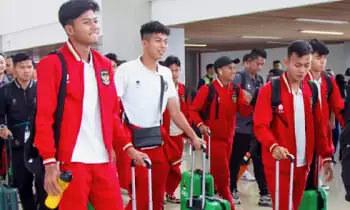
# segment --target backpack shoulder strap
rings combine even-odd
[[[272,87],[271,92],[272,90],[271,99],[271,106],[274,113],[281,102],[281,100],[280,98],[281,92],[280,77],[276,77],[276,78],[271,79],[271,85]]]
[[[313,81],[309,80],[308,83],[311,89],[312,93],[312,108],[313,112],[315,111],[319,95],[318,92],[318,88],[317,86]]]
[[[240,88],[236,83],[235,85],[232,81],[232,88],[234,91],[234,95],[235,93],[238,100],[240,92]]]
[[[331,78],[332,77],[325,72],[323,72],[323,75],[326,81],[327,85],[327,101],[329,100],[331,95],[333,91],[333,84]]]
[[[203,114],[202,116],[203,120],[207,120],[209,117],[210,110],[212,102],[213,102],[216,91],[214,85],[211,83],[207,85],[208,87],[208,94],[207,98],[206,103]],[[218,107],[217,105],[216,115],[218,118]]]
[[[59,57],[61,65],[62,77],[60,83],[58,94],[56,111],[55,112],[54,132],[55,146],[57,148],[58,148],[60,136],[60,131],[61,125],[65,102],[66,93],[67,77],[67,67],[65,59],[63,55],[60,51],[55,51],[49,54],[55,54]]]
[[[244,73],[242,72],[238,72],[235,74],[239,74],[241,77],[241,87],[242,89],[246,89],[246,77]]]
[[[262,76],[261,75],[257,75],[260,87],[264,85],[264,81]]]

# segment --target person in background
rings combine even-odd
[[[329,49],[324,43],[316,39],[310,40],[310,44],[313,50],[312,57],[311,68],[310,70],[305,78],[306,81],[311,80],[316,84],[318,88],[320,104],[324,119],[324,126],[327,133],[328,141],[328,146],[333,148],[332,131],[335,126],[335,118],[339,122],[342,127],[344,126],[344,119],[343,115],[344,107],[344,102],[342,99],[339,89],[333,76],[328,73],[325,69],[327,62],[327,57],[329,53]],[[307,189],[311,189],[318,185],[313,180],[317,180],[316,175],[318,173],[319,169],[314,166],[316,162],[311,163],[311,167],[307,183]],[[321,180],[321,186],[328,190],[330,188],[327,186],[322,184]],[[328,87],[327,78],[331,81],[331,87]],[[317,157],[316,159],[312,161],[317,161]],[[328,89],[332,88],[332,90]]]
[[[14,70],[13,59],[13,55],[9,56],[6,59],[6,71],[5,71],[8,78],[8,79],[12,81],[15,77]]]
[[[0,88],[4,86],[6,84],[10,82],[10,80],[5,73],[6,69],[6,61],[5,57],[1,52],[0,55]]]
[[[34,70],[33,68],[33,74],[32,79],[35,81],[37,81],[37,73],[36,69],[37,63],[36,64],[33,60],[33,66]]]
[[[43,159],[45,170],[45,190],[52,196],[59,196],[62,192],[57,180],[59,174],[64,171],[72,171],[73,178],[68,187],[64,192],[59,204],[59,210],[87,210],[89,201],[96,210],[117,210],[124,209],[116,167],[113,158],[114,152],[123,141],[129,141],[130,137],[124,128],[120,118],[120,107],[113,81],[113,71],[111,63],[106,57],[90,47],[98,42],[100,29],[97,14],[100,8],[94,0],[70,0],[64,2],[61,6],[58,13],[58,19],[68,37],[68,41],[58,50],[64,58],[67,68],[67,87],[58,148],[55,147],[55,143],[53,127],[60,82],[62,78],[62,64],[57,54],[50,54],[39,62],[37,69],[38,80],[37,93],[37,105],[34,143]],[[130,154],[131,159],[137,159],[137,153]]]
[[[345,88],[346,83],[345,78],[345,76],[341,74],[337,74],[335,77],[336,83],[339,89],[342,99],[345,100],[346,93]],[[335,153],[337,150],[340,137],[341,131],[342,130],[339,122],[336,120],[335,122],[335,126],[332,132],[332,136]],[[339,152],[339,160],[341,160],[341,152]],[[334,156],[333,157],[333,163],[336,163]]]
[[[281,76],[284,72],[282,69],[282,66],[281,61],[277,60],[273,61],[273,67],[269,72],[266,82],[270,81],[272,77],[277,77]]]
[[[105,55],[112,63],[113,72],[114,74],[118,66],[118,59],[116,54],[114,53],[109,53]]]
[[[230,174],[229,165],[232,148],[233,140],[235,133],[236,116],[238,112],[243,116],[250,116],[253,107],[249,106],[252,97],[244,90],[239,87],[232,84],[232,80],[236,72],[235,65],[239,63],[239,59],[232,59],[226,56],[224,56],[217,59],[214,64],[216,74],[218,75],[218,78],[214,80],[212,84],[215,90],[213,101],[210,103],[207,103],[210,89],[208,85],[202,86],[189,109],[189,113],[190,117],[195,123],[205,137],[208,137],[208,131],[210,131],[211,144],[209,146],[211,152],[210,157],[211,158],[210,167],[214,180],[219,196],[227,200],[231,203],[231,209],[234,210],[235,208],[229,185],[230,179]],[[200,113],[206,113],[208,119],[203,119]]]
[[[253,162],[255,179],[247,170],[244,175],[248,180],[257,181],[260,193],[260,198],[258,204],[260,206],[272,206],[271,199],[267,186],[265,178],[264,169],[261,158],[261,144],[256,139],[253,132],[252,114],[248,117],[244,117],[237,114],[236,132],[233,143],[230,161],[230,186],[235,204],[240,204],[241,201],[238,195],[237,183],[240,167],[243,162],[244,157],[248,151],[251,152]],[[265,49],[253,49],[249,54],[248,60],[246,64],[247,68],[236,74],[233,80],[233,83],[239,85],[251,95],[254,95],[255,91],[262,86],[264,82],[262,77],[259,74],[263,67],[267,56]]]
[[[208,64],[206,67],[206,72],[207,72],[205,76],[199,80],[198,84],[197,89],[198,90],[204,85],[210,84],[213,80],[214,72],[214,65],[212,64]]]
[[[315,152],[323,158],[323,166],[328,181],[333,180],[333,171],[331,159],[333,152],[333,148],[328,146],[328,140],[322,116],[323,116],[319,99],[316,103],[315,109],[313,111],[312,92],[311,86],[304,79],[311,67],[311,63],[313,50],[308,41],[294,41],[288,48],[287,58],[285,58],[286,72],[280,78],[280,92],[281,104],[273,110],[271,104],[272,90],[271,82],[261,88],[257,99],[253,118],[254,128],[254,132],[257,138],[262,144],[262,153],[267,181],[269,190],[272,195],[273,205],[275,205],[276,167],[276,160],[280,160],[280,167],[279,178],[280,182],[279,195],[279,201],[280,209],[288,209],[289,199],[290,162],[287,155],[292,154],[295,158],[295,167],[293,187],[293,209],[298,209],[302,199],[310,166]]]
[[[178,106],[184,116],[189,120],[187,110],[187,106],[185,97],[186,93],[185,85],[179,82],[179,78],[181,69],[181,63],[178,57],[174,56],[168,56],[163,63],[163,65],[170,69],[172,73],[172,78],[174,82],[177,91],[176,100]],[[181,177],[182,177],[180,168],[181,158],[171,164],[169,175],[167,176],[166,193],[166,202],[175,203],[180,203],[180,199],[175,196],[175,191],[181,181]],[[185,135],[183,131],[176,125],[174,121],[170,119],[169,111],[167,109],[163,115],[163,126],[167,132],[171,139],[176,145],[180,154],[177,155],[182,158],[182,153],[184,149],[184,139]]]
[[[249,64],[249,61],[248,63],[250,56],[249,52],[248,54],[245,54],[242,59],[242,63],[243,69],[247,69]]]
[[[131,133],[137,132],[141,127],[144,133],[139,134],[139,141],[121,141],[121,152],[133,153],[137,154],[136,161],[145,165],[144,158],[148,158],[152,163],[152,174],[153,190],[152,194],[153,202],[153,209],[160,210],[163,208],[164,197],[166,189],[166,184],[170,169],[170,163],[174,163],[180,159],[182,154],[173,143],[163,126],[162,117],[166,108],[169,112],[170,118],[176,125],[181,130],[188,136],[191,143],[198,151],[204,142],[199,139],[180,110],[176,98],[177,94],[173,80],[171,71],[167,68],[159,64],[159,61],[166,52],[168,48],[168,37],[170,33],[170,29],[163,24],[157,21],[151,21],[141,26],[140,32],[143,50],[143,55],[120,66],[114,76],[114,81],[117,89],[117,93],[123,106],[125,123],[128,127]],[[148,176],[147,169],[136,165],[136,187],[137,209],[143,210],[148,209]],[[131,171],[130,160],[126,159],[124,163],[118,166],[118,169],[125,171]],[[121,186],[128,186],[130,194],[131,192],[131,178]],[[153,142],[147,138],[148,132],[155,137]],[[127,210],[133,209],[131,200],[126,207]],[[140,140],[142,144],[137,144]],[[118,151],[116,154],[118,158]]]
[[[127,62],[126,60],[118,60],[117,67],[118,65],[118,67]]]
[[[0,135],[5,141],[10,134],[13,138],[11,145],[12,154],[11,161],[12,165],[13,183],[18,190],[23,209],[26,210],[30,210],[37,209],[37,204],[35,201],[33,193],[33,187],[34,175],[25,167],[24,158],[24,143],[30,135],[28,132],[29,126],[28,120],[35,110],[36,106],[36,84],[32,79],[33,69],[33,63],[31,58],[25,53],[18,53],[12,57],[14,65],[14,72],[17,76],[13,82],[7,84],[0,89],[0,124],[5,124],[7,128],[0,131]],[[38,201],[40,206],[38,210],[46,210],[44,203],[47,195],[44,189],[44,177],[39,175],[35,175],[35,185]],[[3,145],[4,141],[0,141],[1,145]]]

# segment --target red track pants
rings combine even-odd
[[[87,210],[88,200],[93,205],[95,210],[119,210],[123,209],[123,205],[119,182],[116,173],[116,168],[114,163],[94,164],[72,163],[65,163],[60,166],[61,171],[71,171],[73,175],[73,179],[66,190],[64,191],[62,199],[59,206],[59,210]]]
[[[307,178],[308,173],[308,169],[306,165],[302,167],[296,167],[295,170],[294,174],[293,197],[293,210],[298,210],[300,204],[303,196]],[[282,172],[280,174],[280,182],[279,187],[280,185],[279,192],[280,192],[279,199],[280,210],[288,210],[289,194],[290,177],[290,173]],[[273,202],[273,209],[275,209],[275,171],[271,170],[271,168],[265,167],[265,173],[267,181],[269,191],[271,195]]]
[[[209,154],[210,158],[210,163],[211,173],[214,179],[214,182],[219,195],[224,199],[228,200],[231,204],[231,210],[235,210],[235,208],[232,197],[230,189],[230,185],[229,174],[230,176],[229,164],[232,148],[232,143],[233,143],[232,139],[224,141],[226,140],[212,138],[210,147],[211,147],[211,154]]]
[[[148,155],[151,160],[152,164],[152,171],[153,205],[153,210],[162,210],[165,191],[167,177],[169,173],[170,166],[167,158],[164,151],[164,147],[154,148],[156,149],[145,150],[141,150]],[[147,168],[139,166],[136,166],[136,190],[137,210],[148,210],[148,177]],[[126,210],[131,210],[132,206],[131,199],[126,208]],[[131,196],[131,188],[129,188],[130,198]],[[130,162],[125,163],[130,165]]]
[[[171,167],[167,178],[166,189],[166,193],[170,195],[173,195],[174,193],[181,181],[182,176],[180,168],[181,162],[176,163],[178,164],[171,165]],[[183,135],[180,135],[176,136],[170,136],[171,140],[177,145],[178,151],[178,152],[182,153],[179,155],[181,158],[184,148],[184,144]]]

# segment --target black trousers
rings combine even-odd
[[[237,184],[239,171],[245,155],[249,150],[251,152],[254,168],[254,174],[260,191],[260,195],[265,195],[269,193],[268,190],[264,171],[264,167],[262,163],[261,154],[261,146],[259,142],[255,138],[255,137],[249,134],[242,134],[236,133],[234,139],[230,161],[230,186],[231,192],[237,190]]]
[[[47,195],[44,189],[44,172],[40,174],[34,175],[25,168],[24,163],[24,150],[21,148],[17,149],[12,149],[12,158],[11,162],[12,166],[13,182],[14,187],[18,189],[19,194],[22,204],[23,210],[37,210],[39,205],[39,210],[49,210],[45,206],[44,202],[47,196]],[[33,180],[35,183],[36,195],[33,194]]]

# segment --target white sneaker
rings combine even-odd
[[[235,190],[232,194],[233,203],[236,205],[240,205],[241,203],[241,201],[238,195],[238,192]]]
[[[251,174],[247,169],[242,176],[242,178],[240,179],[247,181],[255,181],[256,180],[254,176],[252,175]]]

